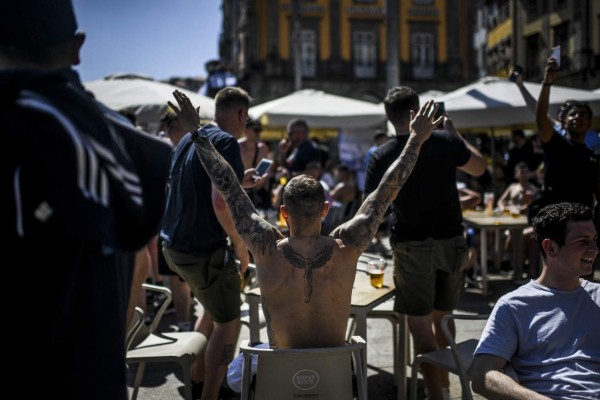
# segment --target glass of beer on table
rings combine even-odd
[[[384,271],[386,267],[387,263],[385,259],[382,258],[380,259],[368,261],[367,270],[370,277],[370,281],[371,285],[377,288],[382,288],[384,280]]]

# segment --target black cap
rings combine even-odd
[[[0,46],[45,46],[59,44],[73,37],[77,30],[77,24],[71,0],[15,0],[4,2],[0,14]]]

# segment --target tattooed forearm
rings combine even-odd
[[[303,257],[300,253],[296,251],[289,245],[285,245],[282,250],[284,256],[289,263],[296,268],[304,268],[305,299],[305,303],[309,303],[312,295],[312,273],[313,269],[317,269],[323,267],[331,258],[333,254],[333,246],[331,245],[326,246],[319,251],[315,256],[309,259]]]
[[[259,217],[253,204],[241,186],[234,171],[229,164],[218,152],[207,137],[199,135],[194,144],[196,153],[214,185],[221,193],[226,202],[236,226],[236,229],[251,251],[258,251],[264,254],[269,254],[275,249],[275,241],[284,237],[275,228]]]
[[[344,241],[357,247],[366,248],[375,234],[389,207],[410,175],[416,163],[421,144],[418,140],[410,138],[408,142],[399,158],[395,160],[385,173],[377,189],[369,195],[356,213],[357,217],[348,224],[342,230],[334,231],[334,236],[342,235]]]

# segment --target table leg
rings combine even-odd
[[[399,332],[398,355],[398,359],[393,362],[398,363],[399,370],[397,386],[397,400],[401,400],[406,398],[406,377],[407,353],[409,344],[408,329],[407,318],[406,314],[401,314],[400,317]]]
[[[503,247],[503,243],[501,243],[501,236],[503,236],[503,230],[496,229],[495,231],[494,229],[494,246],[495,251],[494,258],[494,271],[496,272],[500,271],[501,267],[501,260],[503,252],[502,245]]]
[[[513,261],[513,280],[521,280],[523,272],[523,250],[524,252],[523,234],[522,229],[511,229],[511,235],[513,250],[512,263]]]
[[[248,302],[249,308],[250,332],[250,342],[255,343],[260,342],[260,330],[259,309],[260,297],[253,295],[246,295],[246,301]]]
[[[482,293],[485,298],[488,294],[487,281],[487,262],[488,258],[487,249],[487,229],[480,229],[480,241],[481,263],[480,261],[482,284]]]

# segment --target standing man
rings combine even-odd
[[[292,119],[287,126],[287,139],[282,139],[279,145],[280,157],[283,162],[282,164],[287,171],[288,179],[301,174],[306,170],[306,166],[312,161],[317,161],[321,162],[321,152],[314,142],[309,139],[309,128],[307,122],[302,119]]]
[[[593,223],[591,209],[579,203],[558,203],[542,208],[532,223],[537,243],[543,257],[543,267],[540,277],[501,297],[494,307],[475,352],[475,357],[469,371],[475,392],[489,399],[600,399],[600,348],[597,337],[600,327],[600,285],[580,278],[591,273],[594,259],[598,257],[597,233]]]
[[[203,316],[196,321],[195,330],[209,338],[205,354],[199,354],[193,370],[194,398],[205,400],[216,400],[229,363],[233,357],[240,327],[240,277],[237,270],[234,257],[227,244],[227,236],[231,241],[234,251],[241,264],[241,272],[245,272],[249,261],[248,251],[237,231],[225,202],[210,180],[196,155],[190,134],[185,134],[174,152],[171,165],[170,183],[161,234],[164,241],[162,250],[169,267],[186,281],[204,309]],[[237,140],[244,130],[251,97],[243,90],[235,87],[226,87],[215,95],[215,125],[207,124],[202,129],[218,151],[234,169],[237,179],[242,180],[244,169]]]
[[[544,184],[544,190],[540,191],[540,198],[533,201],[529,207],[529,217],[532,221],[538,210],[545,205],[566,201],[581,203],[590,207],[595,211],[595,220],[596,228],[600,230],[600,156],[596,156],[585,144],[585,138],[590,127],[593,114],[589,104],[575,101],[565,103],[563,125],[568,134],[564,136],[560,134],[560,126],[553,125],[553,121],[548,115],[548,108],[550,92],[559,70],[556,60],[548,58],[546,62],[544,77],[537,104],[536,121],[545,159]],[[595,269],[600,268],[600,259],[596,260]],[[593,272],[588,278],[593,280]]]
[[[394,254],[394,276],[396,289],[394,310],[408,316],[408,321],[414,342],[415,354],[425,353],[447,345],[440,326],[441,318],[455,308],[463,287],[464,270],[467,259],[467,246],[463,233],[461,209],[456,184],[456,167],[471,175],[479,177],[485,170],[485,160],[479,152],[455,131],[449,118],[444,117],[444,130],[435,130],[429,140],[422,146],[420,156],[410,177],[402,190],[392,203],[393,222],[390,241]],[[369,163],[365,185],[365,197],[374,191],[389,166],[403,151],[409,139],[410,114],[419,110],[419,98],[415,91],[408,87],[395,87],[390,90],[384,101],[386,114],[396,131],[396,136],[378,148],[373,154]],[[448,376],[430,364],[422,364],[422,370],[429,398],[433,400],[442,399],[442,387],[446,393],[444,397],[450,396]]]
[[[593,208],[596,201],[600,200],[600,177],[598,160],[593,153],[585,144],[585,136],[591,125],[592,111],[588,104],[574,101],[568,102],[564,111],[564,129],[569,133],[566,137],[562,135],[554,128],[552,119],[548,115],[548,106],[551,87],[555,80],[558,73],[558,67],[554,58],[549,58],[546,63],[544,78],[537,105],[536,119],[539,136],[541,140],[545,158],[545,164],[544,187],[547,198],[546,204],[568,201],[581,203]],[[532,218],[536,215],[529,214]]]
[[[41,295],[43,299],[33,318],[41,317],[38,326],[43,328],[43,350],[27,343],[10,342],[19,349],[18,357],[9,357],[8,362],[20,370],[31,369],[31,360],[40,360],[47,366],[42,384],[28,385],[26,398],[48,397],[66,399],[127,399],[125,351],[126,312],[131,285],[135,252],[143,247],[157,233],[164,204],[164,190],[170,150],[167,144],[135,129],[121,116],[102,107],[83,87],[76,72],[70,67],[79,63],[79,52],[86,36],[78,30],[71,0],[28,0],[3,4],[0,20],[0,115],[2,140],[7,149],[2,158],[1,190],[4,234],[9,236],[4,248],[19,259],[14,268],[5,268],[4,278],[11,282],[20,282],[26,289],[22,296]],[[32,311],[20,301],[4,310],[6,321],[21,327],[31,326]]]

